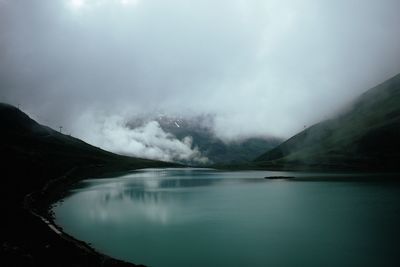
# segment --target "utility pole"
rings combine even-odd
[[[64,127],[60,126],[59,127],[59,132],[62,133],[62,128]]]

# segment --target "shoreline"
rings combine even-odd
[[[115,266],[132,267],[136,266],[143,267],[147,267],[144,265],[139,265],[114,258],[98,251],[92,247],[89,243],[78,239],[70,235],[63,230],[61,226],[57,225],[54,221],[54,216],[51,211],[52,205],[64,197],[65,193],[76,183],[84,179],[91,179],[86,174],[86,170],[79,172],[77,166],[59,177],[47,182],[40,191],[32,192],[26,195],[23,202],[23,208],[34,218],[42,224],[46,226],[47,231],[54,233],[61,240],[71,245],[84,254],[97,260],[100,266]],[[101,166],[92,173],[96,174],[91,176],[93,177],[105,175],[110,172],[100,170]],[[126,171],[133,171],[132,169]],[[98,264],[94,264],[95,267]]]

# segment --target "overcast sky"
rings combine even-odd
[[[0,0],[0,101],[17,104],[39,121],[54,127],[62,125],[75,135],[91,140],[89,118],[128,120],[132,116],[149,112],[162,112],[186,117],[202,114],[215,114],[215,130],[218,136],[225,138],[258,135],[289,137],[307,125],[322,119],[370,87],[400,72],[400,0],[154,0]]]

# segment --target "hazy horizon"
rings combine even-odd
[[[201,153],[193,147],[190,139],[180,140],[167,133],[152,118],[134,130],[128,124],[131,120],[140,117],[153,117],[160,113],[190,119],[210,115],[210,127],[217,137],[227,141],[256,136],[287,138],[308,126],[330,116],[363,92],[400,72],[400,2],[396,0],[350,0],[328,1],[306,0],[264,1],[250,0],[192,1],[174,0],[170,1],[150,0],[0,0],[0,101],[18,105],[41,123],[57,128],[62,125],[65,131],[90,143],[115,152],[166,160],[177,158],[203,160]]]

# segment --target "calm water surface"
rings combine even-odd
[[[369,181],[341,181],[342,175],[284,173],[260,171],[223,172],[209,169],[148,169],[109,179],[85,180],[77,185],[66,198],[55,206],[56,221],[68,233],[91,244],[99,251],[117,258],[150,266],[341,266],[400,266],[400,187],[398,183]],[[283,180],[267,180],[262,178],[271,175],[291,175],[316,179],[309,181]],[[322,182],[321,177],[327,178]]]

